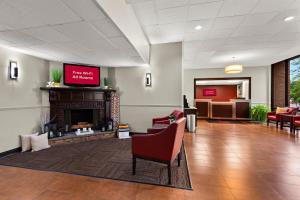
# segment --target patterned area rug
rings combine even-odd
[[[72,174],[81,175],[125,181],[151,184],[186,189],[192,189],[191,186],[186,158],[185,152],[183,152],[181,167],[177,167],[177,161],[174,161],[172,167],[172,185],[168,185],[167,169],[166,165],[154,162],[137,159],[136,175],[132,175],[132,164],[131,143],[131,139],[122,140],[114,138],[111,139],[107,139],[57,146],[52,147],[48,149],[36,152],[15,153],[0,159],[0,165],[19,167],[47,171],[52,171]]]

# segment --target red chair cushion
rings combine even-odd
[[[277,120],[276,115],[269,115],[268,118],[269,120],[273,120],[276,121]]]
[[[295,120],[294,123],[294,125],[299,126],[300,126],[300,120]]]

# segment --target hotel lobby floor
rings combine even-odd
[[[287,131],[280,131],[273,127],[269,128],[264,125],[254,124],[208,123],[204,121],[198,121],[197,134],[185,133],[185,143],[193,189],[192,191],[125,182],[50,172],[44,172],[11,167],[0,166],[0,200],[7,200],[70,200],[77,200],[81,199],[88,200],[148,200],[157,199],[196,200],[216,199],[225,200],[229,199],[254,200],[258,199],[267,200],[300,200],[300,145],[297,137],[289,136]]]

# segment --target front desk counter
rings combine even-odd
[[[229,100],[231,101],[213,101],[210,99],[195,99],[195,106],[197,109],[197,117],[200,118],[217,119],[238,120],[246,120],[250,119],[250,104],[251,104],[250,100],[234,99]]]

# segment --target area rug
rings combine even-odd
[[[172,184],[168,185],[167,167],[165,165],[150,161],[146,161],[141,159],[137,159],[136,175],[132,175],[132,164],[131,143],[131,139],[122,140],[115,138],[111,138],[74,144],[70,144],[52,147],[48,149],[36,152],[31,152],[17,153],[9,155],[0,159],[0,165],[4,165],[38,170],[59,172],[80,175],[111,179],[117,180],[150,184],[186,189],[192,189],[191,185],[185,152],[183,152],[181,167],[177,167],[177,161],[174,161],[172,168]]]

